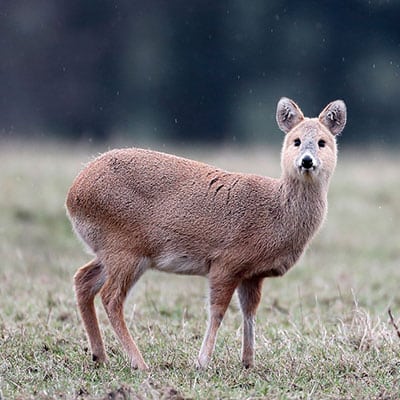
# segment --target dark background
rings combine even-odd
[[[185,144],[201,141],[259,143],[269,134],[281,140],[274,118],[276,104],[281,96],[288,96],[297,101],[307,116],[316,116],[329,101],[339,98],[344,99],[348,107],[348,125],[342,140],[357,143],[375,142],[384,145],[398,144],[400,117],[400,1],[286,1],[282,0],[180,1],[132,1],[2,0],[0,10],[0,136],[7,138],[18,136],[27,137],[61,138],[75,140],[108,140],[117,136],[135,139],[170,141]]]

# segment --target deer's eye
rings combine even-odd
[[[299,145],[300,147],[301,142],[302,141],[298,138],[294,140],[294,146],[298,147]]]
[[[318,146],[321,148],[325,147],[326,142],[324,142],[326,141],[322,139],[318,141]]]

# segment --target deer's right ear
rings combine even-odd
[[[276,116],[276,120],[279,127],[284,133],[288,133],[290,131],[304,119],[304,116],[301,110],[298,106],[293,100],[284,97],[279,100],[277,107]]]
[[[325,109],[320,113],[319,118],[320,122],[324,125],[330,130],[333,135],[339,135],[345,127],[347,118],[347,111],[345,103],[341,100],[337,100],[327,105]]]

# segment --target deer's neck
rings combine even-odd
[[[280,205],[288,231],[292,231],[294,235],[303,238],[307,241],[317,230],[324,220],[327,210],[327,194],[328,184],[324,182],[299,179],[295,178],[285,178],[281,180],[280,193]]]

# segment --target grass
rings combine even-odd
[[[1,146],[0,241],[0,399],[204,399],[213,398],[246,399],[274,398],[291,399],[396,399],[400,397],[400,340],[388,316],[388,308],[392,310],[395,322],[400,325],[400,227],[400,207],[399,162],[396,155],[367,151],[359,152],[343,151],[331,187],[329,216],[325,225],[297,266],[282,278],[265,280],[263,299],[257,317],[256,346],[256,366],[251,370],[243,370],[240,365],[240,314],[236,301],[232,302],[220,331],[214,358],[207,371],[197,371],[193,366],[206,325],[206,283],[205,279],[148,272],[135,287],[126,304],[126,316],[130,329],[151,369],[149,374],[129,370],[127,360],[112,332],[101,306],[97,303],[109,358],[108,365],[96,367],[91,360],[85,335],[76,309],[71,280],[75,270],[90,259],[72,233],[63,208],[64,197],[70,183],[81,167],[97,150],[55,145],[3,145]],[[177,153],[206,161],[225,168],[279,176],[279,150],[256,149],[197,151],[179,149]]]

